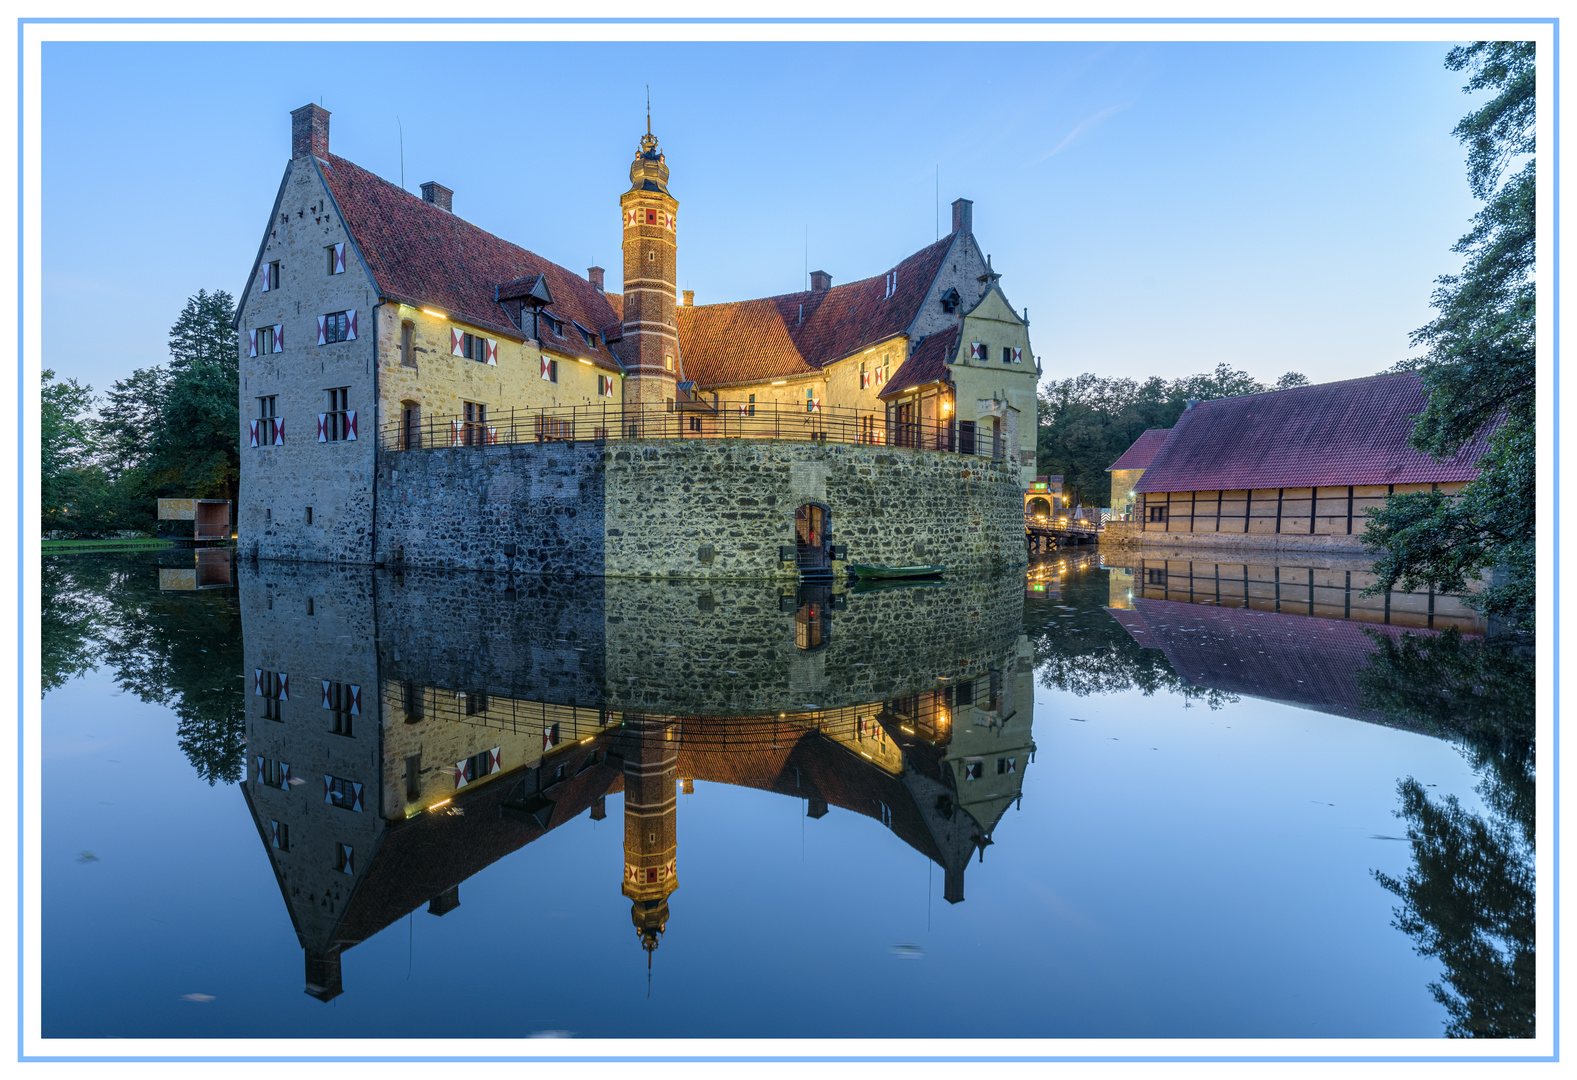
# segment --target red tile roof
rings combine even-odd
[[[1122,455],[1108,467],[1106,471],[1137,469],[1147,468],[1172,429],[1148,429],[1140,435]]]
[[[413,195],[344,159],[331,155],[321,172],[356,245],[367,262],[379,292],[391,299],[442,310],[457,322],[518,340],[524,337],[495,298],[497,285],[539,274],[545,275],[554,302],[547,310],[563,322],[563,338],[544,327],[542,347],[558,353],[585,358],[612,370],[622,369],[605,341],[593,350],[571,326],[572,320],[599,334],[620,319],[608,299],[585,278],[502,239]]]
[[[878,396],[885,397],[901,393],[905,389],[949,378],[948,362],[957,355],[960,327],[956,325],[945,330],[925,336],[917,342],[912,353],[888,381],[887,386]]]
[[[905,332],[914,320],[957,235],[952,234],[901,261],[894,271],[826,290],[794,293],[754,300],[678,308],[678,328],[686,375],[706,387],[722,386],[811,373],[878,342]],[[896,292],[888,297],[889,279],[896,272]]]
[[[1439,462],[1408,445],[1412,418],[1424,410],[1427,395],[1417,374],[1405,372],[1202,402],[1182,414],[1135,487],[1136,492],[1387,484],[1447,483],[1472,480],[1486,444],[1476,440],[1451,458]]]

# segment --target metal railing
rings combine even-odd
[[[989,426],[943,420],[896,418],[886,412],[821,406],[809,411],[769,403],[680,401],[675,403],[607,404],[534,410],[514,409],[482,418],[453,414],[405,416],[380,426],[379,447],[386,452],[556,442],[603,443],[622,440],[683,439],[730,439],[812,441],[946,451],[1001,461],[1006,449],[1003,437]]]

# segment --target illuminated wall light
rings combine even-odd
[[[452,797],[443,800],[428,807],[427,810],[436,810],[448,804],[452,801]]]
[[[777,386],[785,385],[788,380],[779,380],[771,383],[770,385]]]
[[[589,366],[594,366],[592,361],[584,358],[577,358],[579,363],[585,364]]]
[[[421,308],[422,312],[429,315],[440,318],[447,318],[446,313],[429,308]]]

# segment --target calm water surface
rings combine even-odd
[[[1532,660],[1453,628],[1392,624],[1341,600],[1331,567],[1195,565],[1186,578],[1245,580],[1240,598],[1179,589],[1179,564],[1103,566],[1091,555],[1038,563],[1025,573],[865,592],[745,584],[568,582],[243,563],[194,566],[190,552],[45,559],[42,1023],[45,1037],[685,1036],[690,1037],[1409,1037],[1532,1033]],[[1441,605],[1440,623],[1474,627]]]

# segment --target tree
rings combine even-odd
[[[1535,595],[1535,307],[1532,274],[1535,252],[1535,50],[1533,42],[1477,42],[1448,52],[1447,68],[1472,72],[1464,91],[1499,90],[1497,96],[1461,121],[1453,133],[1468,146],[1468,179],[1473,194],[1485,203],[1453,250],[1467,257],[1461,274],[1438,277],[1431,302],[1439,315],[1411,336],[1426,352],[1397,366],[1418,371],[1429,395],[1425,410],[1416,420],[1410,441],[1420,451],[1444,458],[1488,435],[1477,478],[1456,498],[1435,494],[1395,496],[1372,514],[1362,540],[1380,553],[1375,590],[1432,588],[1460,594],[1487,570],[1493,570],[1487,588],[1468,599],[1485,612],[1531,630]],[[1505,172],[1521,157],[1528,160],[1502,184]]]
[[[1438,801],[1412,776],[1400,781],[1398,817],[1406,821],[1414,862],[1400,879],[1375,871],[1377,882],[1401,899],[1393,924],[1413,938],[1420,954],[1440,959],[1443,978],[1429,987],[1450,1016],[1445,1033],[1452,1037],[1532,1038],[1535,1033],[1535,678],[1531,651],[1462,637],[1452,628],[1439,636],[1405,635],[1399,640],[1372,633],[1378,648],[1357,678],[1366,704],[1403,723],[1455,740],[1481,778],[1477,788],[1489,815],[1471,814],[1452,795]]]
[[[1170,428],[1191,399],[1198,401],[1263,392],[1271,388],[1221,362],[1214,371],[1169,381],[1153,376],[1141,383],[1129,378],[1103,378],[1090,373],[1052,383],[1041,391],[1038,405],[1037,460],[1039,468],[1064,475],[1064,493],[1088,505],[1103,506],[1111,504],[1110,477],[1105,471],[1147,428]],[[1295,373],[1287,373],[1276,385],[1302,385],[1289,380],[1305,380]]]
[[[89,415],[95,400],[90,386],[82,386],[74,379],[56,381],[53,369],[43,369],[42,376],[40,427],[41,447],[41,494],[42,528],[46,531],[70,528],[72,515],[83,487],[82,471],[90,462],[94,423]]]
[[[1297,372],[1287,372],[1278,379],[1274,387],[1276,390],[1287,389],[1309,385],[1309,378]]]
[[[164,385],[156,436],[149,457],[149,467],[157,486],[194,497],[236,498],[239,475],[239,360],[232,326],[235,314],[233,298],[222,289],[210,294],[203,290],[189,299],[169,334],[170,372]]]

